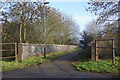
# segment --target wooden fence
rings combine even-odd
[[[13,49],[5,50],[7,49],[3,50],[0,50],[0,52],[9,51],[15,51],[15,56],[13,56],[1,57],[0,59],[13,58],[15,58],[17,61],[17,43],[0,43],[1,47],[3,45],[14,45],[16,47]]]
[[[115,64],[115,49],[120,49],[120,48],[115,48],[115,42],[116,40],[120,40],[120,39],[102,39],[100,40],[95,40],[95,61],[98,61],[98,48],[108,48],[112,49],[112,54],[111,52],[112,56],[112,62],[114,66]],[[99,47],[98,44],[99,41],[112,41],[112,47]]]

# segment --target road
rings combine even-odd
[[[3,72],[2,75],[3,78],[111,78],[111,75],[109,74],[96,73],[88,72],[82,72],[75,70],[75,67],[69,63],[71,63],[71,58],[75,56],[79,53],[83,51],[81,50],[82,51],[78,51],[74,53],[73,53],[60,57],[56,59],[51,62],[37,65],[38,66],[33,66],[21,69],[14,70],[10,71]]]

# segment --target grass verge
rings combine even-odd
[[[101,72],[110,73],[114,73],[118,72],[118,71],[120,68],[120,63],[116,60],[115,64],[116,62],[115,66],[112,65],[112,61],[106,61],[101,60],[97,61],[91,61],[80,63],[72,63],[76,68],[76,69],[80,71],[84,71],[97,72]],[[119,56],[119,58],[120,58],[120,57]]]
[[[76,48],[73,50],[61,52],[53,53],[46,54],[47,58],[45,60],[44,56],[33,56],[23,60],[22,62],[16,61],[18,60],[12,61],[2,61],[2,69],[0,69],[0,71],[4,71],[16,69],[21,68],[29,67],[30,66],[34,66],[35,65],[44,63],[49,62],[54,59],[61,56],[74,52],[80,49]]]
[[[89,50],[90,49],[86,49],[84,52],[80,53],[75,57],[74,56],[72,64],[77,68],[75,69],[81,71],[94,72],[98,72],[107,73],[118,74],[120,70],[120,57],[117,56],[115,59],[115,62],[116,60],[114,67],[112,64],[112,60],[108,59],[110,60],[100,59],[98,60],[100,61],[91,61],[90,58],[89,53],[90,55]],[[120,76],[116,75],[114,76],[112,77],[114,78],[120,78]]]
[[[78,63],[79,62],[86,62],[90,60],[90,55],[91,57],[89,48],[85,49],[84,50],[84,51],[80,53],[71,59],[74,61]]]

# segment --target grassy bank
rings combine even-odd
[[[104,60],[95,61],[91,61],[78,63],[72,63],[76,68],[77,70],[82,71],[86,71],[95,72],[99,72],[112,73],[117,73],[120,68],[120,64],[118,60],[116,58],[116,62],[114,63],[116,63],[114,67],[112,64],[112,60],[108,61],[109,60],[105,61],[106,60],[102,61]],[[120,57],[119,58],[120,60]]]
[[[111,59],[107,60],[109,59],[99,59],[99,61],[91,61],[89,54],[90,54],[89,51],[89,49],[86,49],[84,52],[80,53],[75,57],[74,56],[72,64],[77,68],[75,69],[81,71],[94,72],[109,73],[117,74],[120,70],[120,57],[116,57],[115,60],[116,60],[115,63],[114,67],[112,64],[112,60]],[[119,78],[120,76],[114,76],[115,78]]]
[[[34,66],[35,65],[44,63],[49,62],[54,59],[61,56],[74,52],[80,49],[76,48],[74,50],[61,52],[53,53],[46,54],[47,58],[45,59],[44,60],[44,56],[33,56],[23,60],[22,62],[16,61],[18,60],[12,61],[2,61],[2,69],[0,69],[0,71],[4,71],[16,69],[21,68],[29,67],[30,66]]]

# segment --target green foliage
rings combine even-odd
[[[76,47],[75,49],[68,51],[64,51],[63,53],[63,51],[55,53],[50,53],[47,55],[47,59],[54,59],[61,56],[74,52],[79,50],[80,49]]]
[[[68,52],[74,52],[82,49],[77,47],[72,50]]]
[[[19,61],[6,62],[8,61],[2,61],[2,69],[3,71],[10,70],[18,68],[22,68],[26,66],[24,65],[23,64],[18,62]]]
[[[116,62],[115,66],[112,65],[112,61],[110,60],[106,60],[92,61],[80,63],[72,63],[75,67],[76,65],[76,69],[80,71],[84,71],[97,72],[101,72],[114,73],[118,71],[119,69],[120,71],[120,61],[119,63],[120,57],[117,57],[116,60],[115,64]]]
[[[3,71],[16,69],[20,68],[24,68],[30,66],[34,66],[35,65],[44,63],[49,62],[54,59],[61,56],[68,54],[74,51],[75,51],[79,50],[77,48],[75,49],[70,51],[64,52],[61,51],[61,52],[52,53],[46,54],[47,58],[45,60],[44,56],[33,56],[23,60],[22,62],[16,61],[18,60],[13,61],[9,62],[11,61],[2,61],[2,70],[0,69],[1,72],[3,69]]]
[[[37,65],[38,63],[42,63],[49,62],[49,60],[47,59],[42,58],[44,57],[34,56],[32,57],[30,57],[22,61],[23,64],[27,66],[33,65]]]

